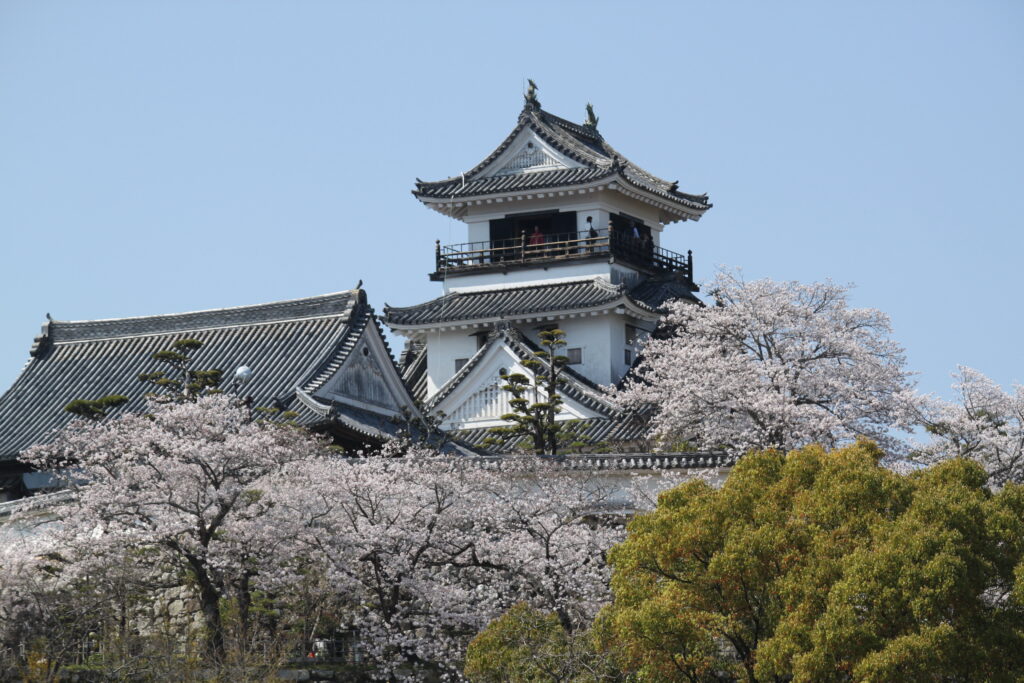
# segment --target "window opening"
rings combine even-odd
[[[476,332],[469,335],[476,338],[476,350],[483,348],[486,343],[489,333],[488,329],[483,331]]]

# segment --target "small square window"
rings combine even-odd
[[[582,363],[582,348],[567,348],[566,351],[567,360],[567,364],[572,365],[577,365]]]
[[[455,372],[457,373],[468,363],[468,358],[464,358],[460,359],[455,359]]]
[[[624,359],[627,366],[632,366],[633,360],[633,351],[630,349],[625,349]]]

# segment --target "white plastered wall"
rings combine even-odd
[[[601,312],[595,315],[583,315],[576,317],[551,316],[547,319],[529,321],[512,321],[516,328],[533,343],[540,345],[540,331],[553,325],[565,332],[566,348],[577,348],[581,350],[582,363],[571,366],[573,370],[599,385],[610,385],[618,381],[628,369],[625,359],[625,349],[630,349],[635,357],[638,347],[626,345],[626,325],[630,324],[643,330],[653,329],[653,323],[613,312]],[[432,395],[456,373],[456,359],[470,359],[477,351],[477,337],[472,333],[488,331],[489,326],[469,327],[463,329],[425,333],[428,356],[428,397]]]
[[[426,333],[424,337],[427,347],[427,397],[433,396],[442,385],[455,374],[455,359],[470,359],[477,351],[477,337],[471,335],[475,331],[480,331],[484,328],[468,328],[451,331],[433,331]]]
[[[581,348],[582,364],[569,366],[575,371],[593,382],[602,385],[612,384],[617,378],[613,377],[613,367],[608,363],[612,349],[610,342],[614,336],[614,328],[622,324],[617,315],[605,313],[600,315],[557,320],[549,322],[528,324],[521,327],[521,331],[535,343],[540,344],[540,334],[542,326],[556,324],[565,334],[566,345],[563,350],[570,348]]]

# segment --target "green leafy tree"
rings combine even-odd
[[[472,683],[538,683],[547,681],[581,683],[622,680],[607,658],[596,650],[588,632],[567,633],[557,614],[536,609],[525,603],[519,603],[489,624],[468,646],[464,673]]]
[[[97,420],[101,419],[107,415],[108,411],[128,402],[129,398],[122,395],[108,395],[100,398],[92,400],[86,399],[77,399],[70,402],[64,407],[65,411],[69,412],[81,417],[93,420]]]
[[[224,372],[219,369],[196,370],[191,368],[194,353],[204,345],[202,341],[194,339],[180,339],[171,344],[171,349],[154,352],[151,358],[166,365],[169,369],[139,374],[139,380],[150,384],[166,393],[156,393],[155,396],[172,401],[194,401],[200,396],[207,393],[214,393],[222,378]]]
[[[986,473],[975,463],[956,459],[904,477],[878,465],[882,453],[868,441],[829,453],[813,445],[786,455],[773,451],[752,454],[741,460],[720,490],[696,480],[661,494],[656,510],[631,520],[626,541],[611,551],[613,603],[597,617],[604,645],[614,651],[622,669],[647,681],[768,681],[1019,680],[1024,667],[1024,562],[1024,488],[1012,484],[995,494],[985,487]]]
[[[502,373],[501,377],[505,383],[501,388],[512,396],[509,401],[512,410],[500,418],[512,424],[490,429],[492,436],[485,442],[489,445],[514,443],[525,437],[531,441],[535,455],[557,455],[560,444],[573,437],[569,425],[560,424],[556,419],[563,401],[559,393],[562,368],[568,363],[568,357],[558,352],[566,345],[563,330],[553,329],[540,332],[541,350],[534,352],[536,357],[522,361],[522,365],[532,372],[533,378],[521,373]]]

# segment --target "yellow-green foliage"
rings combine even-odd
[[[501,683],[505,681],[546,681],[543,663],[534,661],[534,654],[539,647],[545,647],[552,652],[552,656],[565,648],[565,634],[555,613],[546,614],[529,606],[525,603],[520,603],[492,622],[471,642],[467,650],[465,673],[468,678],[476,683]]]
[[[568,634],[553,611],[546,613],[520,602],[488,625],[468,646],[464,673],[472,683],[539,683],[553,681],[572,683],[592,683],[620,680],[619,676],[612,670],[608,659],[595,651],[590,635],[586,633]]]
[[[985,473],[974,463],[953,460],[905,478],[878,465],[881,454],[873,444],[863,442],[829,453],[812,446],[786,455],[776,452],[750,454],[739,463],[720,490],[695,480],[662,494],[656,510],[631,520],[627,540],[610,552],[614,603],[599,615],[598,631],[623,668],[641,680],[690,681],[730,679],[768,681],[1024,680],[1024,589],[1014,578],[1024,580],[1024,489],[1012,485],[994,495],[984,487]]]

